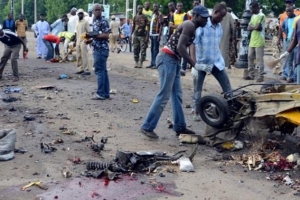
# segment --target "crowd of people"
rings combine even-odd
[[[72,8],[69,14],[63,16],[50,25],[46,20],[44,14],[40,14],[40,20],[34,25],[34,32],[36,39],[36,47],[37,59],[44,58],[46,62],[50,62],[53,58],[60,56],[59,45],[63,43],[63,56],[68,54],[71,46],[76,48],[77,68],[76,74],[90,75],[88,51],[93,49],[94,69],[97,79],[98,88],[92,100],[105,100],[110,98],[110,84],[107,69],[107,60],[110,52],[120,53],[121,49],[117,41],[122,34],[130,44],[129,52],[133,51],[134,68],[142,68],[146,57],[149,41],[151,46],[151,57],[150,64],[145,68],[157,69],[159,74],[160,88],[141,127],[141,132],[149,138],[159,138],[154,131],[167,102],[171,97],[173,114],[173,128],[177,135],[182,134],[196,134],[191,130],[187,129],[182,107],[181,76],[184,76],[188,65],[192,68],[194,91],[193,101],[194,115],[193,120],[200,121],[199,110],[199,103],[206,74],[212,74],[219,83],[224,93],[232,90],[229,78],[225,69],[233,66],[236,58],[236,28],[237,24],[224,2],[216,4],[211,13],[204,6],[200,5],[199,0],[194,0],[192,9],[187,12],[183,12],[183,3],[168,2],[169,14],[164,16],[159,10],[159,6],[156,2],[152,4],[152,12],[149,1],[137,6],[137,13],[132,20],[128,19],[120,22],[112,15],[110,24],[103,16],[103,6],[99,4],[94,4],[93,8],[86,13],[83,9]],[[289,80],[296,80],[299,84],[300,70],[296,73],[295,68],[300,62],[295,48],[300,40],[300,16],[296,17],[294,13],[294,0],[286,0],[286,11],[281,17],[278,45],[283,41],[285,52],[279,57],[282,59],[287,58],[284,64],[282,76]],[[250,5],[252,16],[248,28],[250,35],[248,54],[248,73],[245,79],[260,82],[264,82],[264,62],[265,32],[266,18],[257,2],[253,1]],[[0,63],[0,78],[2,78],[3,71],[6,63],[10,57],[13,70],[14,82],[19,80],[17,59],[22,45],[24,49],[24,56],[28,50],[26,36],[28,24],[23,15],[20,15],[18,20],[14,21],[10,13],[0,29],[0,41],[5,44],[5,50]],[[259,69],[255,78],[255,64]]]

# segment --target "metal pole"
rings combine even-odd
[[[137,8],[136,1],[138,0],[133,0],[133,16],[132,16],[133,18],[136,14],[136,6]]]
[[[126,0],[126,21],[128,18],[128,14],[129,10],[128,12],[129,6],[129,0]]]
[[[24,14],[24,0],[22,0],[21,3],[21,14]]]
[[[38,22],[37,21],[37,0],[34,0],[34,23]]]
[[[250,37],[249,39],[250,33],[247,29],[249,23],[252,15],[250,9],[250,3],[252,3],[252,0],[246,0],[245,8],[246,8],[242,16],[242,20],[240,24],[241,30],[241,36],[239,54],[239,58],[235,65],[236,68],[242,68],[247,69],[248,67],[248,53],[249,43]]]
[[[14,19],[14,0],[11,0],[11,13]]]
[[[105,0],[103,0],[103,5],[105,5]]]
[[[201,5],[204,6],[205,6],[205,0],[201,0]]]

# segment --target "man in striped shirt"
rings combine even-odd
[[[3,79],[3,72],[6,64],[9,58],[11,57],[11,62],[14,79],[12,80],[15,82],[19,80],[18,65],[18,64],[17,60],[19,56],[19,52],[21,48],[21,45],[23,45],[23,51],[28,53],[28,49],[23,41],[20,37],[18,37],[16,33],[9,31],[3,30],[1,26],[0,29],[0,41],[5,44],[5,47],[3,55],[0,62],[0,80]]]

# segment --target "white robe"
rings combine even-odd
[[[50,27],[48,22],[46,21],[38,21],[35,25],[34,29],[35,33],[37,36],[37,46],[36,51],[38,56],[41,57],[46,57],[48,50],[43,41],[43,37],[46,35],[48,35],[50,31]]]
[[[76,25],[78,21],[78,16],[76,15],[72,15],[69,17],[68,25],[68,29],[67,31],[72,33],[76,33],[75,32]]]

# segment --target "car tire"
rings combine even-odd
[[[200,109],[199,108],[200,115],[204,122],[210,126],[214,128],[222,128],[228,123],[230,115],[230,109],[228,103],[222,96],[213,94],[211,95],[207,95],[200,99],[199,105]]]

